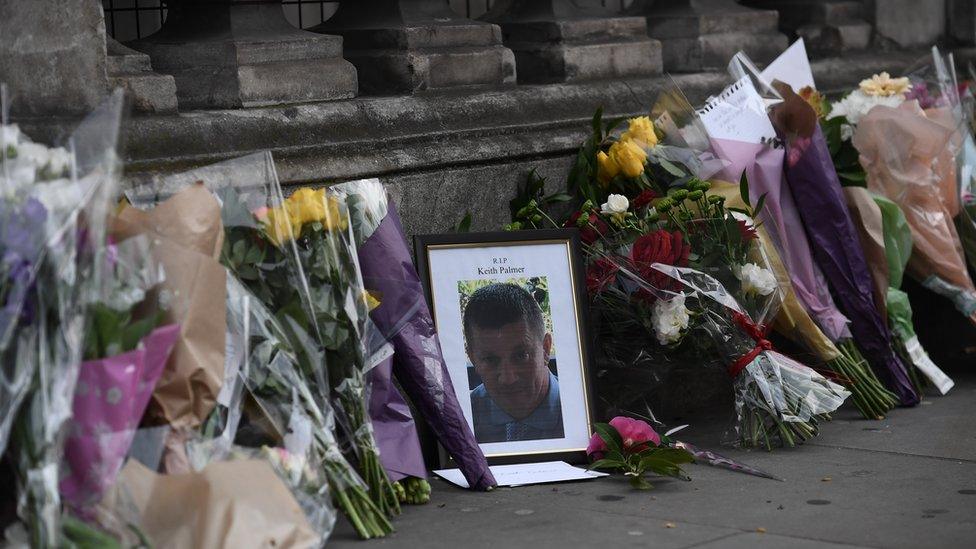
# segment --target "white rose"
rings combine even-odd
[[[617,214],[623,214],[627,212],[629,208],[629,201],[625,196],[617,194],[610,194],[608,197],[607,202],[601,205],[601,212],[608,215]]]
[[[72,162],[72,155],[64,148],[59,147],[48,150],[48,160],[47,171],[50,176],[55,177],[61,177],[67,175]]]
[[[689,311],[685,306],[685,294],[679,294],[668,300],[660,299],[654,304],[652,312],[652,321],[659,343],[663,345],[668,345],[678,342],[689,325],[690,317]]]
[[[745,294],[755,294],[767,296],[773,293],[778,288],[778,283],[775,276],[772,272],[753,263],[747,263],[739,268],[736,274],[742,283],[742,289]]]

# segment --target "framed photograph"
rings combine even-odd
[[[416,263],[424,285],[454,389],[481,449],[493,464],[554,459],[578,462],[584,458],[591,431],[593,403],[587,351],[585,277],[580,259],[578,230],[574,229],[489,233],[465,233],[415,236]]]

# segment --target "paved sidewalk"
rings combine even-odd
[[[976,548],[976,370],[951,372],[958,385],[947,397],[930,396],[916,409],[898,409],[883,421],[862,421],[853,409],[843,408],[815,442],[793,450],[739,451],[717,446],[728,414],[713,414],[693,419],[685,439],[756,466],[785,479],[783,483],[698,465],[687,466],[693,482],[660,479],[649,493],[631,490],[625,480],[614,478],[575,483],[499,489],[487,494],[464,491],[435,478],[432,482],[434,493],[430,505],[407,508],[395,523],[398,532],[386,539],[357,544],[348,525],[340,522],[330,544],[337,547],[484,548],[644,547],[667,548],[804,548],[823,547],[924,548]]]

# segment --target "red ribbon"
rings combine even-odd
[[[737,312],[733,312],[733,319],[736,325],[748,334],[756,343],[755,347],[737,360],[729,367],[728,371],[731,377],[736,377],[754,360],[762,353],[773,349],[773,344],[765,338],[769,331],[769,327],[755,324],[744,314]]]

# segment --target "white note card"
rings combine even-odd
[[[776,132],[766,112],[765,102],[748,77],[744,77],[727,88],[717,97],[709,99],[705,106],[696,111],[711,138],[731,140],[758,144],[776,137]]]
[[[760,73],[764,81],[771,84],[774,80],[778,80],[790,85],[796,92],[807,86],[816,88],[811,67],[805,46],[804,40],[801,38],[796,41],[765,69]]]
[[[498,485],[510,487],[557,482],[592,479],[607,476],[607,473],[586,470],[561,461],[494,466],[489,467]],[[459,469],[434,470],[433,472],[438,476],[462,488],[469,488],[468,483]]]

